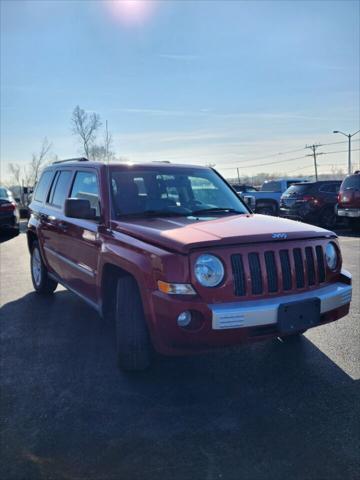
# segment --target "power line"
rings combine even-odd
[[[265,159],[288,154],[303,151],[307,148],[305,147],[302,148],[300,148],[284,152],[280,152],[271,154],[265,156],[252,158],[251,160],[247,161],[246,160],[246,165],[243,165],[241,161],[236,163],[241,163],[241,167],[242,166],[248,167],[247,166],[255,167],[256,165],[255,166],[248,162],[250,162]],[[347,141],[340,141],[336,142],[333,142],[321,144],[318,145],[322,147],[327,146],[347,143]],[[297,160],[304,157],[296,157],[296,161]],[[226,167],[226,169],[229,169],[234,167]],[[360,139],[355,139],[357,140],[352,140],[355,141],[360,141]],[[263,164],[261,165],[257,165],[260,166],[264,166],[267,164]],[[269,165],[276,164],[274,163],[269,163]],[[288,159],[290,160],[284,160],[286,161],[290,161],[293,159]],[[279,163],[281,163],[280,160]]]
[[[273,165],[283,163],[294,161],[308,157],[308,155],[303,155],[305,156],[296,157],[284,160],[277,161],[264,163],[260,164],[250,165],[252,164],[246,165],[242,165],[242,167],[250,167],[254,168]],[[348,151],[346,150],[336,150],[338,151],[324,152],[319,152],[317,155],[323,154],[322,155],[338,153],[343,153]],[[238,168],[236,167],[223,167],[222,170],[232,170]],[[352,149],[352,151],[356,151],[360,150],[360,149]],[[324,145],[320,145],[318,146],[322,146]]]

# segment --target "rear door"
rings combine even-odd
[[[76,170],[68,197],[73,198],[87,199],[96,212],[96,220],[68,218],[63,215],[60,226],[58,250],[62,260],[62,278],[67,285],[74,290],[93,302],[97,302],[97,296],[96,285],[98,262],[100,247],[101,246],[98,231],[100,216],[99,180],[96,169],[88,168]]]
[[[59,169],[53,179],[49,193],[48,193],[45,207],[41,209],[40,217],[41,225],[41,231],[43,242],[44,256],[49,267],[61,278],[63,273],[63,260],[60,252],[67,248],[67,242],[66,238],[63,234],[62,223],[64,216],[63,212],[65,199],[68,195],[71,184],[71,180],[74,172],[70,169]],[[37,190],[34,197],[36,201]]]

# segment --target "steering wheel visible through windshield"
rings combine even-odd
[[[143,169],[134,166],[128,169],[113,169],[111,176],[111,186],[113,206],[113,210],[116,218],[127,216],[178,216],[240,214],[248,213],[248,210],[239,198],[217,174],[211,169],[198,169],[182,167],[164,167],[158,168],[154,167]]]

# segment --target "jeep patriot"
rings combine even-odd
[[[144,164],[107,164],[78,160],[56,162],[44,170],[33,197],[27,235],[34,289],[40,294],[52,294],[59,283],[75,293],[98,311],[103,318],[108,318],[115,322],[117,355],[119,366],[130,371],[149,367],[152,350],[168,355],[188,354],[272,337],[293,338],[310,328],[340,319],[348,313],[351,297],[351,275],[342,269],[342,258],[336,235],[331,231],[286,219],[253,214],[221,176],[212,168],[156,162]]]

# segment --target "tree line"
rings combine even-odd
[[[112,134],[109,132],[107,122],[105,123],[105,127],[101,138],[99,138],[103,125],[99,114],[94,112],[87,112],[78,105],[72,111],[71,122],[71,130],[73,135],[76,136],[81,146],[80,154],[92,161],[110,162],[116,159],[113,149],[113,141]],[[52,150],[53,145],[45,136],[37,153],[33,153],[31,161],[26,164],[14,163],[9,163],[8,168],[10,178],[8,182],[9,186],[20,186],[33,187],[37,183],[42,169],[50,163],[57,160],[58,156]]]

